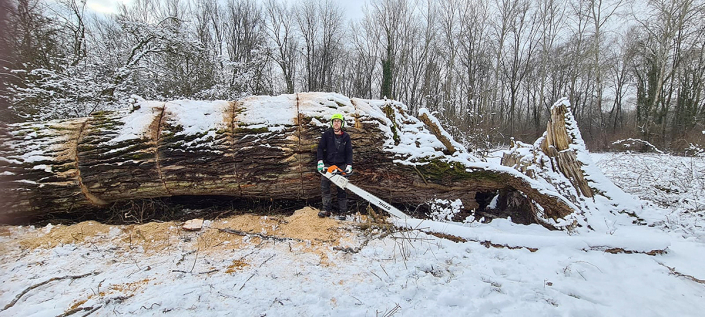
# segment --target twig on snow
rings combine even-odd
[[[401,308],[402,307],[398,304],[396,304],[396,306],[392,309],[389,311],[384,313],[383,317],[390,317],[397,313]]]
[[[82,316],[86,316],[93,312],[102,307],[103,306],[99,306],[95,307],[90,306],[88,307],[78,307],[56,316],[59,317],[66,317],[82,311],[88,311],[88,313]]]
[[[195,256],[193,264],[191,270],[190,269],[189,273],[193,272],[193,270],[195,267],[197,261],[200,248],[200,244],[198,244],[198,245]]]
[[[369,272],[371,273],[379,279],[381,280],[379,281],[385,282],[380,278],[382,277],[380,277],[375,273],[372,271]]]
[[[361,300],[354,296],[350,295],[353,298],[359,302],[357,303],[354,304],[356,305],[362,305],[364,304]]]
[[[247,282],[255,276],[255,274],[252,274],[243,284],[239,289],[240,290],[242,290],[245,286]]]
[[[20,298],[30,291],[36,288],[51,282],[54,281],[66,279],[77,279],[92,275],[96,275],[102,272],[94,271],[96,272],[87,273],[82,275],[72,276],[55,277],[40,283],[31,286],[27,288],[19,294],[8,304],[0,311],[4,311],[15,305]]]
[[[261,267],[267,262],[276,256],[276,254],[273,254],[273,255],[264,261],[258,266]]]
[[[380,266],[386,275],[389,277],[389,275],[386,271],[384,267],[383,267],[381,263]]]
[[[333,250],[340,251],[341,251],[345,253],[359,253],[361,250],[362,249],[358,247],[354,248],[350,247],[344,247],[337,246],[333,247]]]
[[[239,235],[242,236],[255,236],[260,238],[264,240],[273,240],[281,242],[294,241],[300,241],[298,242],[304,241],[304,240],[292,238],[284,238],[258,233],[251,233],[239,230],[226,228],[219,228],[218,230],[222,232]]]
[[[102,308],[102,306],[99,306],[95,307],[91,310],[85,314],[81,316],[84,317],[85,317],[91,314],[101,308]]]

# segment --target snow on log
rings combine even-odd
[[[3,150],[0,154],[0,196],[14,198],[0,201],[0,222],[7,223],[36,219],[54,214],[76,213],[103,208],[120,201],[187,195],[214,195],[244,198],[307,200],[320,198],[320,177],[315,170],[316,148],[320,135],[329,125],[329,117],[335,113],[343,113],[354,147],[355,173],[349,181],[391,203],[409,206],[425,204],[434,199],[461,199],[466,216],[479,216],[493,201],[513,211],[513,220],[540,224],[552,228],[563,228],[566,222],[562,218],[580,210],[554,188],[510,168],[484,162],[472,156],[446,132],[429,112],[421,110],[421,120],[408,114],[406,106],[396,101],[353,99],[334,93],[301,93],[277,96],[254,96],[235,101],[203,101],[181,100],[166,102],[146,101],[134,96],[133,107],[130,112],[97,112],[87,118],[9,125],[7,133],[0,135]]]

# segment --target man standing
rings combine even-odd
[[[324,172],[324,166],[335,165],[343,169],[347,175],[352,173],[352,146],[349,134],[342,130],[345,123],[343,114],[334,114],[331,118],[331,128],[326,130],[320,139],[317,151],[317,171]],[[318,213],[318,217],[326,217],[331,214],[332,200],[330,189],[331,185],[331,181],[324,176],[321,176],[321,188],[322,194],[323,210]],[[339,210],[339,219],[344,221],[347,211],[347,195],[344,189],[337,188],[337,195]]]

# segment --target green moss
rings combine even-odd
[[[270,132],[269,131],[268,127],[254,128],[238,127],[240,128],[235,129],[235,133],[255,134],[266,133]]]
[[[392,123],[392,124],[390,128],[393,134],[393,140],[397,146],[400,142],[400,138],[397,131],[398,129],[397,124],[396,126],[395,114],[394,110],[390,105],[386,105],[382,110],[383,110],[386,116]]]
[[[73,162],[65,164],[51,166],[55,174],[62,173],[66,172],[75,168],[75,163]]]
[[[502,175],[488,171],[481,171],[467,172],[466,168],[463,164],[456,162],[446,162],[439,159],[433,159],[426,162],[428,163],[417,167],[419,171],[426,179],[439,181],[442,180],[454,182],[457,181],[475,179],[482,179],[491,180],[497,182],[502,182]]]
[[[153,153],[143,152],[135,152],[137,153],[132,153],[127,155],[126,157],[133,160],[144,160],[149,159],[154,157],[154,155]]]
[[[54,125],[47,127],[53,130],[59,131],[63,131],[72,130],[73,128],[68,126]]]
[[[303,116],[303,115],[299,117],[299,124],[302,125],[307,125],[311,123],[312,119],[311,117]]]
[[[192,134],[182,136],[182,140],[186,142],[192,142],[196,140],[204,137],[209,134],[207,130],[206,132],[204,132]],[[204,142],[206,142],[212,140],[212,137],[209,137],[204,140]]]
[[[172,142],[172,140],[176,140],[176,134],[183,131],[183,126],[179,125],[175,126],[171,125],[166,125],[161,131],[160,139],[167,143]]]
[[[119,121],[114,118],[101,115],[93,116],[89,123],[89,129],[93,131],[97,131],[99,133],[105,131],[113,131],[117,130],[117,127],[123,125],[123,123]]]
[[[391,130],[393,134],[393,139],[395,143],[395,145],[398,145],[400,142],[400,138],[397,132],[396,125],[392,125],[391,128]]]
[[[109,115],[115,112],[111,111],[104,110],[102,111],[96,111],[91,113],[90,115],[93,117],[104,117]]]
[[[95,149],[97,147],[93,146],[95,145],[82,143],[77,146],[77,152],[79,153],[83,153],[91,151]]]

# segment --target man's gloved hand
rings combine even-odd
[[[324,164],[322,160],[319,160],[317,164],[317,168],[318,172],[323,172],[324,168]]]
[[[347,174],[351,174],[352,172],[352,165],[347,165],[344,172]]]

